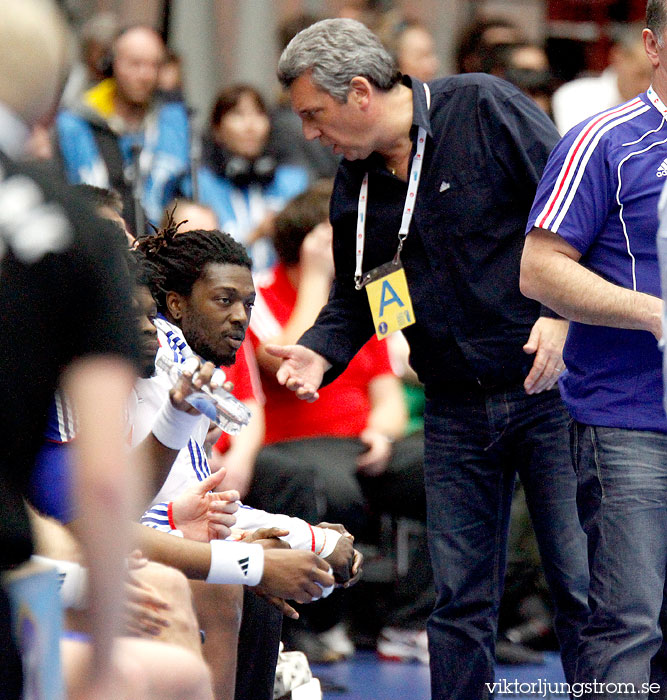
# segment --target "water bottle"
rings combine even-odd
[[[250,410],[230,393],[221,387],[212,389],[208,386],[204,386],[187,397],[186,401],[217,425],[226,433],[232,435],[238,434],[242,428],[248,424],[251,416]],[[183,370],[182,365],[173,361],[164,355],[160,355],[156,360],[156,367],[168,374],[175,385]]]

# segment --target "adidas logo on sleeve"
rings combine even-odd
[[[667,158],[662,161],[656,173],[656,176],[660,178],[667,177]]]

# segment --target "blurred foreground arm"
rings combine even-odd
[[[75,361],[68,369],[64,377],[64,386],[74,405],[78,418],[78,434],[74,444],[75,494],[81,519],[80,541],[89,571],[89,610],[96,623],[92,631],[93,651],[89,683],[90,687],[103,686],[108,680],[111,669],[111,655],[114,637],[119,631],[124,599],[125,558],[131,549],[129,522],[133,514],[138,482],[136,465],[130,466],[129,451],[125,441],[125,412],[135,376],[129,364],[111,356],[93,356]]]

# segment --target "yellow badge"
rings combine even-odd
[[[366,276],[375,278],[365,284],[377,337],[381,340],[396,331],[416,323],[404,270],[401,264],[390,263],[392,271],[387,274]],[[375,271],[379,273],[384,271],[388,266],[383,266]]]

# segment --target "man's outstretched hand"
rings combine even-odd
[[[310,402],[315,401],[319,396],[317,391],[321,384],[323,376],[330,364],[325,358],[312,350],[301,345],[287,345],[283,346],[272,344],[266,344],[265,349],[268,354],[283,360],[276,374],[276,378],[280,384],[295,392],[298,398]]]

